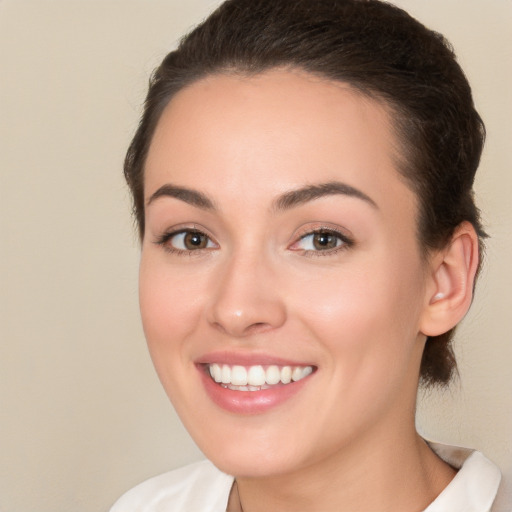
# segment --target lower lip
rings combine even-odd
[[[308,382],[312,374],[298,381],[283,385],[277,385],[270,388],[258,391],[237,391],[222,387],[217,383],[207,374],[202,366],[198,366],[198,368],[203,384],[208,395],[215,404],[223,409],[233,413],[242,414],[258,414],[263,413],[280,405],[290,399],[300,391]]]

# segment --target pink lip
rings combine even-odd
[[[295,361],[267,354],[249,353],[245,353],[241,352],[237,353],[225,351],[219,351],[206,354],[196,359],[196,364],[214,364],[212,363],[222,364],[246,366],[260,365],[297,366],[316,366],[309,362]]]
[[[300,363],[267,355],[223,353],[213,353],[199,359],[196,364],[202,383],[209,398],[219,407],[232,413],[250,415],[264,413],[286,402],[302,390],[310,380],[314,373],[296,382],[284,385],[275,385],[268,389],[257,391],[236,391],[222,387],[211,378],[206,368],[207,363],[225,364],[246,366],[275,364],[281,366],[308,366],[308,363]]]

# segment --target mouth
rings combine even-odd
[[[230,413],[245,415],[263,414],[291,402],[296,403],[292,397],[302,394],[304,389],[311,387],[312,377],[318,372],[318,367],[308,362],[293,361],[269,354],[241,352],[236,353],[223,351],[202,355],[195,363],[197,369],[206,394],[215,405]]]
[[[256,365],[248,366],[213,363],[204,365],[205,371],[216,384],[223,388],[234,391],[247,392],[256,392],[289,385],[302,380],[314,372],[316,367],[308,365],[303,366],[279,365]]]

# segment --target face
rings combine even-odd
[[[164,387],[189,432],[206,455],[224,471],[241,476],[281,474],[327,461],[359,444],[369,445],[397,435],[402,425],[411,425],[421,356],[425,338],[418,330],[425,299],[425,269],[416,235],[416,198],[396,172],[396,142],[386,109],[381,104],[358,94],[347,85],[321,80],[305,73],[274,70],[250,78],[224,75],[210,77],[185,88],[169,103],[158,125],[148,155],[145,178],[146,226],[140,269],[140,302],[145,333],[154,364]]]

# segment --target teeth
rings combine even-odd
[[[286,366],[282,368],[281,373],[281,381],[283,384],[287,384],[291,382],[292,378],[292,370],[290,366]]]
[[[249,368],[248,375],[248,381],[249,385],[254,386],[260,386],[266,383],[266,373],[262,366],[253,366]]]
[[[225,384],[227,384],[231,383],[231,368],[227,365],[223,365],[220,371],[221,377],[221,382]],[[213,365],[216,366],[218,365]]]
[[[270,366],[266,371],[266,383],[270,385],[274,385],[280,382],[281,377],[280,373],[280,369],[276,366]]]
[[[238,386],[230,384],[222,384],[220,385],[224,388],[229,389],[237,391],[259,391],[263,389],[269,389],[270,386],[266,385],[258,386]]]
[[[231,366],[226,364],[220,365],[215,363],[208,366],[209,373],[214,381],[222,385],[223,387],[240,391],[258,391],[280,383],[287,384],[301,380],[313,372],[313,366],[296,367],[271,365],[266,368],[260,365],[246,367],[238,365]]]
[[[247,381],[247,370],[242,366],[233,366],[232,370],[231,371],[231,384],[232,384],[236,386],[246,386],[248,382]]]
[[[222,378],[221,377],[221,370],[219,366],[220,365],[211,365],[210,368],[210,374],[215,381],[216,382],[218,383],[221,382]]]
[[[299,367],[294,368],[292,372],[292,380],[295,381],[301,380],[312,373],[313,369],[311,366],[301,368]]]

